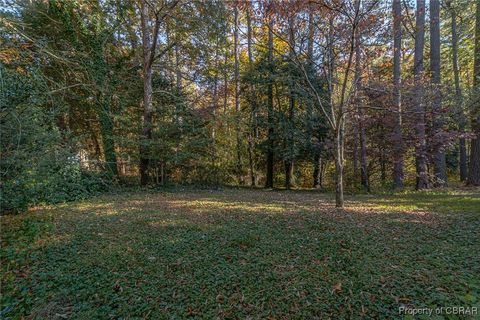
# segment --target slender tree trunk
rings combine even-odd
[[[256,144],[256,139],[258,139],[257,111],[257,105],[256,90],[255,85],[251,85],[249,89],[250,89],[251,116],[251,121],[252,129],[249,135],[248,146],[249,168],[250,170],[251,186],[255,187],[257,183],[256,178],[255,165],[254,152]],[[251,11],[250,5],[249,4],[246,11],[247,25],[247,49],[248,55],[249,67],[252,68],[253,64],[252,41]]]
[[[313,18],[314,20],[313,11],[311,7],[309,8],[308,25],[308,32],[307,51],[308,59],[307,63],[308,65],[308,69],[307,76],[308,76],[313,78],[314,72],[314,62],[313,64],[314,56],[314,44],[315,28]],[[313,127],[312,129],[313,119],[313,105],[311,101],[307,101],[307,123],[306,127],[307,135],[307,150],[311,150],[312,144],[312,135]],[[314,152],[314,158],[316,155]]]
[[[476,137],[471,139],[471,144],[470,159],[468,177],[468,185],[480,186],[480,106],[479,102],[480,90],[480,0],[476,0],[476,14],[475,37],[475,46],[474,69],[473,93],[474,95],[473,103],[471,109],[472,132]]]
[[[356,45],[355,50],[356,59],[355,66],[356,97],[357,110],[358,116],[358,129],[360,149],[360,160],[361,180],[361,184],[366,191],[370,191],[367,167],[366,137],[364,125],[364,115],[363,100],[361,96],[362,86],[362,79],[361,72],[362,74],[361,61],[361,45],[360,34],[359,30],[357,30],[355,38]]]
[[[344,204],[343,182],[344,160],[344,148],[345,136],[344,138],[345,129],[346,101],[348,100],[347,95],[347,86],[349,78],[350,70],[352,66],[353,57],[355,53],[355,37],[358,26],[358,20],[361,3],[361,0],[355,0],[355,12],[354,22],[351,29],[349,49],[348,52],[348,58],[341,86],[340,100],[338,107],[334,129],[335,133],[334,143],[336,168],[336,208],[343,208]]]
[[[228,50],[225,50],[224,63],[224,70],[223,79],[224,87],[223,106],[223,115],[225,116],[227,111],[228,99],[228,77],[227,73],[228,67],[227,69],[228,63]],[[228,131],[228,127],[227,125],[227,129]]]
[[[415,127],[416,131],[416,172],[417,174],[416,189],[424,189],[428,188],[428,182],[427,159],[426,154],[427,150],[426,146],[425,125],[425,115],[424,96],[423,75],[424,71],[423,58],[425,26],[425,0],[417,0],[416,19],[415,45],[414,60],[414,79],[415,83],[414,96],[414,101],[416,117],[416,123]]]
[[[218,184],[218,179],[217,156],[217,143],[216,139],[217,113],[219,96],[218,95],[218,64],[219,66],[218,59],[218,40],[217,40],[215,56],[216,62],[216,67],[214,81],[213,97],[212,116],[212,121],[213,121],[211,137],[212,139],[212,164],[214,175],[214,180],[215,184]]]
[[[447,4],[450,10],[451,16],[451,23],[452,45],[452,60],[454,76],[455,88],[455,93],[457,104],[457,108],[459,128],[459,132],[463,135],[465,133],[466,121],[465,115],[464,113],[463,98],[460,85],[460,78],[458,62],[458,36],[457,29],[456,8],[452,8],[451,1],[448,1]],[[467,177],[467,161],[466,142],[464,137],[462,136],[459,140],[460,157],[459,161],[460,175],[460,181],[466,181]]]
[[[430,61],[431,81],[433,88],[433,116],[434,152],[433,156],[434,172],[434,183],[436,187],[444,187],[447,185],[446,162],[444,147],[442,135],[444,122],[442,112],[441,82],[440,65],[440,5],[439,0],[430,0]]]
[[[243,178],[242,170],[241,147],[241,132],[240,123],[241,119],[240,100],[240,90],[239,67],[240,60],[239,51],[239,37],[238,33],[239,25],[239,15],[238,4],[236,1],[234,8],[234,56],[235,64],[234,68],[235,94],[235,118],[236,140],[237,145],[236,146],[237,159],[236,168],[237,173],[238,183],[242,185],[244,183]]]
[[[306,148],[308,151],[313,153],[313,164],[314,168],[313,177],[313,188],[321,188],[321,167],[321,152],[316,147],[312,146],[313,126],[314,117],[313,104],[311,101],[307,101],[307,122],[306,126],[307,138],[307,146]],[[313,10],[311,6],[309,9],[308,24],[308,38],[307,45],[308,65],[307,76],[312,78],[313,81],[314,75],[314,44],[315,30]]]
[[[314,188],[318,189],[322,187],[322,159],[319,153],[317,154],[315,154],[314,163],[314,168],[313,179],[314,177],[313,188]]]
[[[393,172],[393,178],[394,188],[397,189],[403,188],[404,170],[404,155],[403,157],[404,149],[403,145],[402,122],[401,86],[401,58],[402,36],[402,29],[401,22],[402,24],[401,0],[393,0],[393,8],[394,58],[394,71],[393,69],[394,90],[395,122],[393,132],[394,165]]]
[[[335,192],[336,198],[336,208],[343,208],[344,203],[343,180],[343,139],[340,130],[338,130],[335,135],[334,143],[335,161],[335,174],[336,194]]]
[[[152,117],[153,113],[152,102],[152,73],[151,56],[152,42],[149,25],[149,14],[148,5],[145,0],[141,0],[141,20],[142,36],[143,58],[143,106],[144,110],[143,121],[143,140],[140,147],[140,179],[141,185],[146,185],[148,182],[148,170],[150,159],[150,146],[149,146],[152,136]]]
[[[290,75],[290,84],[289,103],[288,128],[287,137],[288,135],[287,147],[289,150],[289,154],[285,164],[286,173],[286,177],[285,184],[286,189],[291,189],[293,183],[294,161],[294,152],[295,148],[294,141],[295,127],[294,123],[295,113],[295,104],[294,79]],[[294,48],[295,44],[294,29],[294,17],[289,17],[289,30],[290,56],[290,60],[293,61],[294,57]]]
[[[266,181],[265,188],[273,188],[273,178],[274,156],[274,136],[273,105],[273,19],[270,15],[268,26],[268,54],[269,76],[268,88],[267,117],[268,130],[267,153],[267,164]]]

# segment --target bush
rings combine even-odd
[[[3,181],[1,185],[0,200],[0,206],[2,213],[13,213],[26,210],[29,206],[41,204],[51,204],[84,199],[108,190],[110,186],[105,176],[100,173],[91,172],[81,169],[79,165],[75,164],[70,164],[53,173],[48,175],[38,172],[34,174],[24,175],[14,180]]]

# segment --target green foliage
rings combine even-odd
[[[13,212],[25,210],[29,206],[41,203],[54,203],[80,199],[96,193],[106,188],[105,182],[98,173],[88,172],[81,168],[75,146],[75,140],[68,131],[62,130],[57,124],[58,119],[62,116],[63,107],[51,108],[46,107],[49,97],[42,91],[41,77],[37,70],[32,70],[27,73],[20,73],[11,68],[1,67],[2,84],[1,109],[1,157],[0,161],[1,175],[1,183],[0,206],[2,212]]]
[[[398,318],[398,307],[405,304],[417,307],[457,306],[478,306],[480,301],[479,265],[478,216],[479,195],[476,191],[424,193],[402,193],[393,195],[348,197],[346,210],[333,209],[331,196],[314,192],[294,192],[233,189],[222,190],[177,189],[155,193],[134,193],[103,196],[92,200],[36,210],[27,215],[6,216],[2,219],[1,274],[2,294],[0,311],[3,317],[15,319],[24,316],[49,319],[59,315],[69,318],[90,319],[119,318],[255,318],[315,318],[355,319]],[[448,202],[450,208],[441,208]]]

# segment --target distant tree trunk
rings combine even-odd
[[[321,155],[320,151],[316,148],[312,148],[313,125],[314,117],[313,105],[311,101],[307,101],[307,122],[306,126],[307,136],[307,149],[313,153],[313,164],[314,168],[313,177],[313,188],[321,188]],[[314,78],[314,42],[315,32],[314,17],[312,7],[309,8],[308,25],[308,30],[307,51],[308,59],[307,66],[308,64],[307,76]]]
[[[256,90],[255,85],[250,85],[251,119],[252,129],[250,135],[249,133],[248,148],[249,163],[251,182],[251,186],[255,187],[257,183],[255,168],[254,152],[256,143],[256,139],[258,139],[257,111],[257,103]],[[251,11],[250,5],[249,4],[246,11],[247,25],[247,49],[248,55],[249,67],[252,68],[253,64],[252,41]]]
[[[175,57],[175,74],[176,78],[175,82],[176,84],[177,94],[180,95],[182,90],[182,75],[181,66],[180,55],[179,46],[175,45],[174,51]],[[177,118],[179,115],[179,107],[177,102],[176,107]],[[176,23],[178,29],[178,19]],[[182,36],[181,35],[177,35],[178,38]],[[178,39],[176,40],[179,41]]]
[[[360,158],[361,180],[361,184],[366,191],[370,191],[368,176],[367,165],[366,140],[366,135],[364,125],[364,117],[363,100],[361,96],[362,86],[362,79],[361,72],[362,74],[361,61],[361,44],[360,33],[358,28],[355,35],[355,53],[356,57],[355,68],[356,96],[355,103],[357,104],[358,122],[358,130],[360,146]]]
[[[472,133],[476,136],[471,139],[471,146],[468,179],[468,185],[480,186],[480,107],[479,103],[480,99],[478,98],[480,94],[480,0],[476,0],[476,13],[475,36],[475,46],[474,69],[474,98],[471,110]]]
[[[223,112],[224,116],[226,115],[228,102],[228,76],[227,72],[228,60],[228,50],[225,50],[224,63],[224,70],[223,79],[224,87],[223,106]],[[227,128],[228,130],[228,125]]]
[[[441,82],[440,65],[440,5],[439,0],[430,0],[430,61],[431,81],[433,88],[433,123],[434,145],[433,151],[434,177],[435,175],[434,184],[437,187],[443,187],[447,185],[446,162],[442,135],[444,122],[442,112]]]
[[[152,39],[149,26],[149,14],[148,5],[146,0],[141,0],[141,22],[142,36],[143,58],[143,106],[144,110],[143,121],[143,140],[140,147],[140,179],[141,185],[146,185],[149,179],[148,175],[148,171],[150,159],[150,146],[149,146],[152,136],[152,118],[153,114],[152,99],[152,51]]]
[[[457,103],[459,130],[461,134],[465,134],[466,120],[464,112],[463,99],[460,84],[460,79],[458,61],[458,40],[456,12],[456,8],[453,8],[450,0],[446,2],[451,14],[451,22],[452,44],[452,60],[454,76],[455,88],[455,94]],[[464,137],[460,137],[459,141],[460,157],[459,161],[460,175],[460,181],[467,181],[467,161],[466,142]]]
[[[314,45],[315,27],[313,19],[314,19],[312,7],[309,8],[308,25],[308,29],[307,52],[308,58],[307,65],[308,63],[308,68],[307,72],[308,76],[313,76],[314,72],[314,49]],[[307,123],[306,127],[307,135],[307,150],[311,150],[312,136],[313,127],[312,129],[313,116],[313,105],[311,101],[307,101]]]
[[[214,82],[213,95],[212,118],[213,123],[211,136],[212,140],[212,165],[214,177],[214,183],[218,185],[218,180],[217,157],[217,143],[216,139],[217,113],[219,97],[218,92],[218,71],[219,67],[218,46],[218,37],[217,40],[215,54],[215,67],[216,65],[215,71]]]
[[[238,4],[239,3],[235,2],[234,9],[234,56],[235,64],[234,68],[235,94],[235,118],[236,140],[237,145],[236,146],[237,159],[236,168],[237,173],[238,183],[242,185],[244,183],[243,178],[242,170],[241,147],[241,132],[240,123],[241,119],[240,100],[240,90],[239,67],[239,53],[239,37],[238,33],[239,25],[239,15]]]
[[[319,153],[315,155],[314,162],[314,168],[313,179],[314,177],[313,188],[314,188],[318,189],[322,187],[322,170],[323,168],[322,159],[320,155],[320,153]]]
[[[402,35],[402,28],[401,23],[402,23],[401,0],[393,0],[393,10],[394,56],[394,71],[393,69],[394,91],[395,121],[393,132],[393,145],[394,163],[393,176],[394,188],[397,189],[403,188],[404,168],[402,122],[401,88],[401,57]]]
[[[273,188],[273,178],[274,156],[274,136],[273,101],[273,19],[270,15],[268,25],[268,64],[269,72],[268,91],[267,114],[268,133],[267,142],[267,164],[266,181],[265,188]]]
[[[425,26],[425,0],[417,0],[416,17],[415,47],[414,58],[414,79],[415,83],[414,94],[414,102],[416,117],[416,123],[415,127],[416,131],[416,171],[417,175],[416,190],[428,188],[428,174],[427,167],[425,125],[425,115],[424,96],[423,75],[424,71],[423,58]]]
[[[288,136],[287,146],[289,153],[285,165],[285,170],[286,175],[285,186],[287,190],[291,188],[293,183],[294,161],[294,155],[293,155],[295,147],[294,144],[294,134],[295,128],[294,123],[295,111],[294,80],[292,76],[290,76],[289,110],[288,121],[288,127],[287,138]],[[289,17],[289,32],[290,56],[290,60],[293,61],[294,57],[294,48],[295,44],[294,29],[294,17]]]

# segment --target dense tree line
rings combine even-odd
[[[124,0],[18,1],[7,4],[1,14],[1,167],[2,211],[13,211],[38,203],[78,199],[120,184],[163,185],[173,183],[227,184],[271,187],[310,187],[336,190],[336,206],[343,207],[343,188],[369,191],[377,188],[414,186],[418,189],[441,187],[460,181],[476,186],[480,185],[480,117],[478,97],[480,70],[480,6],[477,1],[457,0],[380,1],[376,0],[312,1]]]

